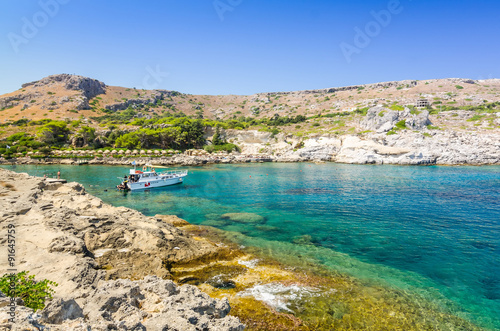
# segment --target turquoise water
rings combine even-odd
[[[111,204],[135,208],[148,215],[163,214],[174,214],[192,223],[209,225],[233,232],[233,238],[243,245],[260,247],[276,257],[287,255],[313,262],[332,270],[347,273],[364,281],[391,286],[411,294],[416,294],[455,314],[492,329],[500,329],[500,167],[415,167],[324,164],[267,164],[221,165],[187,168],[190,172],[184,184],[147,191],[123,193],[112,189],[127,171],[128,167],[89,166],[4,166],[4,168],[36,175],[61,170],[63,178],[84,184],[88,192]],[[256,215],[233,216],[236,221],[221,216],[227,213],[251,213]]]

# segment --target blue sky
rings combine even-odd
[[[0,95],[18,89],[22,83],[58,73],[73,73],[98,79],[109,85],[166,89],[195,94],[251,94],[259,92],[284,91],[323,88],[395,80],[458,77],[477,79],[500,77],[500,18],[500,2],[492,0],[458,0],[320,1],[290,0],[286,1],[242,0],[127,1],[55,0],[27,1],[3,1],[0,17]]]

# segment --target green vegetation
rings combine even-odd
[[[361,114],[362,116],[366,116],[368,111],[370,107],[364,107],[366,108],[357,109],[352,113],[357,114]]]
[[[209,152],[210,153],[217,152],[221,151],[232,152],[233,150],[240,151],[239,147],[231,143],[229,143],[222,138],[220,132],[220,128],[221,127],[217,126],[216,131],[212,139],[212,145],[207,145],[204,147],[205,151]]]
[[[165,112],[163,116],[153,114],[146,117],[140,117],[139,110],[130,107],[124,110],[113,112],[105,109],[106,114],[90,118],[102,127],[109,126],[109,131],[98,137],[95,129],[88,125],[81,125],[83,121],[64,121],[44,119],[37,121],[32,121],[25,119],[0,124],[0,126],[40,126],[36,131],[36,135],[24,134],[17,135],[9,140],[0,141],[1,154],[5,154],[8,157],[15,153],[38,150],[44,147],[50,147],[54,149],[69,147],[70,143],[88,148],[104,148],[108,147],[136,149],[143,148],[169,148],[182,150],[192,148],[202,148],[205,144],[204,133],[207,128],[230,129],[242,130],[254,126],[260,126],[262,131],[271,132],[273,137],[280,132],[279,126],[301,123],[308,119],[303,115],[291,116],[280,116],[276,114],[270,118],[255,119],[255,118],[234,115],[232,119],[224,120],[193,119],[180,112]],[[221,141],[215,144],[214,151],[221,150],[233,150],[237,148]],[[130,129],[123,128],[129,125]]]
[[[67,123],[63,121],[51,121],[44,125],[38,130],[37,135],[41,142],[52,145],[57,146],[62,146],[66,141],[70,133],[67,127]]]
[[[220,127],[216,127],[216,131],[212,139],[212,144],[217,146],[225,144],[225,141],[221,138],[220,133]]]
[[[35,138],[24,132],[20,132],[7,137],[4,142],[0,142],[0,154],[5,154],[7,157],[15,153],[21,153],[26,152],[30,149],[40,148],[43,144],[35,140]]]
[[[227,144],[220,145],[214,146],[216,145],[208,145],[204,147],[205,151],[209,152],[210,153],[222,151],[225,151],[229,153],[233,151],[233,150],[238,151],[240,151],[240,148],[237,146],[231,143],[225,143]]]
[[[28,271],[23,271],[16,274],[4,274],[0,279],[0,291],[4,293],[6,296],[14,298],[21,298],[27,307],[31,308],[35,311],[43,309],[45,306],[45,302],[48,298],[50,300],[55,292],[52,288],[54,286],[58,286],[58,284],[52,281],[46,279],[41,281],[36,281],[34,275],[28,275]]]
[[[470,105],[466,106],[441,105],[437,109],[431,108],[429,110],[430,114],[437,114],[441,112],[456,110],[460,110],[473,111],[480,114],[483,113],[496,113],[500,112],[500,102],[493,102],[491,103],[485,103],[481,105],[475,106]]]
[[[422,111],[418,110],[413,106],[408,107],[410,108],[410,114],[414,115],[418,115],[421,114]]]
[[[204,126],[202,120],[193,120],[185,118],[180,118],[170,126],[163,128],[143,128],[136,131],[126,133],[117,137],[115,141],[115,147],[123,147],[131,149],[136,148],[152,148],[156,147],[181,149],[196,148],[203,146],[205,141],[203,137],[204,131]]]
[[[460,89],[464,89],[464,87],[459,85],[456,85],[455,87],[460,90]]]
[[[92,145],[96,144],[95,143],[96,134],[95,133],[96,129],[86,126],[82,126],[82,127],[77,133],[76,137],[82,139],[83,142],[83,146]],[[80,123],[76,124],[79,125],[79,124]]]
[[[392,105],[391,105],[390,109],[393,110],[398,111],[402,111],[404,110],[404,106],[399,105],[395,103]]]
[[[405,120],[400,120],[402,121],[397,122],[395,126],[398,129],[402,130],[407,128],[406,125],[406,124]]]
[[[473,116],[469,119],[466,121],[477,121],[481,120],[485,117],[487,116],[485,115],[481,115],[477,114]]]

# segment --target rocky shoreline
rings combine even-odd
[[[390,138],[391,145],[380,143],[375,139],[371,140],[361,139],[355,136],[348,136],[341,139],[323,136],[309,139],[303,149],[292,153],[288,152],[272,154],[231,154],[224,156],[201,155],[197,156],[185,155],[178,155],[171,157],[125,157],[121,158],[109,157],[81,158],[42,158],[20,157],[7,159],[0,157],[0,164],[14,164],[49,165],[53,164],[74,165],[88,164],[93,165],[129,165],[135,161],[137,165],[152,164],[162,166],[199,166],[215,164],[233,164],[274,162],[281,163],[316,162],[327,162],[349,164],[428,165],[479,166],[500,164],[500,137],[494,135],[490,136],[482,136],[441,133],[432,145],[423,146],[423,139],[420,134],[409,135],[405,141]],[[455,139],[456,143],[445,143],[451,139]]]
[[[58,283],[54,297],[42,311],[35,312],[21,303],[16,308],[15,323],[9,323],[9,307],[10,299],[2,296],[0,300],[0,330],[171,330],[243,330],[244,326],[237,318],[229,315],[230,307],[227,299],[213,299],[193,285],[176,285],[170,278],[169,268],[174,265],[207,259],[217,255],[220,249],[214,242],[201,238],[194,238],[171,224],[186,223],[174,216],[147,217],[136,211],[122,207],[113,207],[86,193],[84,188],[78,183],[61,184],[48,182],[43,179],[0,169],[0,206],[2,210],[1,225],[6,234],[8,224],[14,225],[16,233],[16,270],[28,270],[38,280],[47,279]],[[6,266],[7,248],[7,236],[1,236],[1,247],[2,265]]]
[[[199,155],[178,154],[170,157],[162,156],[117,156],[57,157],[33,158],[29,156],[7,159],[0,157],[0,164],[62,164],[75,165],[83,163],[101,165],[129,165],[134,161],[140,165],[150,163],[163,166],[198,166],[210,164],[229,164],[275,162],[329,162],[355,164],[432,165],[500,165],[500,134],[493,132],[489,134],[428,130],[424,132],[410,131],[396,135],[387,135],[383,133],[370,133],[368,138],[355,135],[338,136],[332,135],[319,135],[304,139],[280,134],[273,138],[269,132],[249,131],[245,132],[245,138],[240,133],[227,131],[226,135],[237,141],[243,152],[223,155],[213,155],[200,151]]]

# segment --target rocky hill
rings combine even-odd
[[[500,132],[500,80],[438,79],[419,81],[413,80],[293,92],[261,93],[249,96],[228,95],[224,96],[190,95],[174,91],[148,90],[110,86],[96,80],[79,76],[63,74],[50,76],[31,83],[24,84],[20,90],[0,96],[0,140],[18,132],[26,132],[35,137],[40,128],[32,124],[41,120],[62,120],[76,127],[70,132],[65,132],[66,147],[81,148],[90,144],[78,124],[94,128],[97,145],[101,147],[122,147],[109,138],[143,129],[161,130],[173,125],[168,123],[143,125],[145,120],[154,119],[187,117],[223,121],[227,127],[219,132],[225,140],[240,147],[244,154],[265,154],[290,160],[318,159],[354,163],[441,164],[500,164],[498,140]],[[154,143],[151,139],[136,137],[142,142],[133,148],[167,148],[170,140]],[[212,143],[216,124],[209,124],[205,129],[204,138],[208,144]],[[299,116],[304,116],[300,121],[282,121]],[[262,119],[271,119],[263,125]]]
[[[261,93],[248,96],[230,95],[225,96],[191,95],[174,91],[158,90],[147,90],[110,86],[93,79],[74,75],[60,74],[50,76],[34,82],[23,84],[19,90],[0,96],[0,122],[13,121],[23,118],[34,119],[48,118],[59,119],[96,116],[111,111],[123,110],[129,107],[141,110],[150,116],[163,114],[167,112],[198,116],[206,118],[216,118],[227,119],[236,116],[272,117],[276,114],[282,116],[294,114],[311,115],[339,112],[378,105],[395,106],[415,105],[421,100],[425,99],[429,105],[440,106],[473,106],[500,101],[500,80],[440,79],[421,81],[399,81],[306,91]]]

